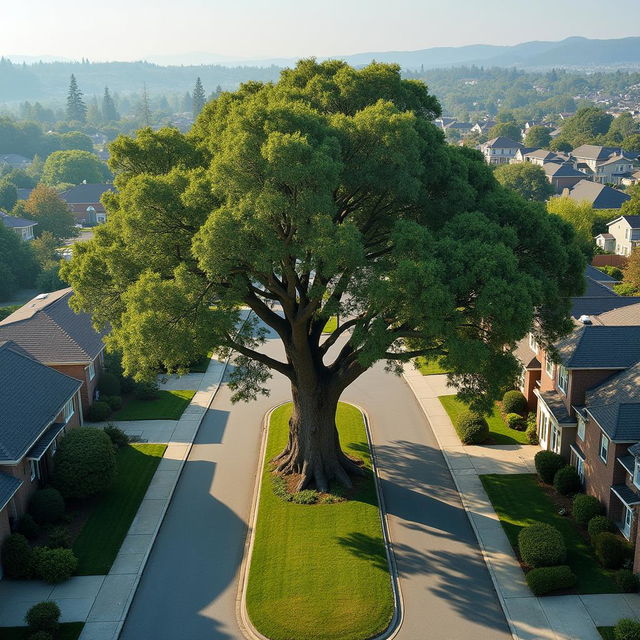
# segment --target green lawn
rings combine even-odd
[[[490,444],[529,444],[525,432],[515,430],[508,427],[504,421],[496,404],[495,404],[492,413],[486,418],[489,428],[491,441]],[[467,405],[456,398],[455,394],[454,395],[439,396],[439,400],[445,409],[451,421],[455,423],[457,417],[463,412],[467,410]]]
[[[428,360],[424,357],[418,357],[415,362],[418,369],[422,375],[430,375],[445,374],[449,371],[445,369],[440,365],[439,359],[432,360]]]
[[[340,403],[337,416],[342,446],[346,452],[364,459],[368,472],[356,495],[345,501],[331,504],[299,505],[287,502],[276,496],[273,490],[270,470],[266,467],[262,480],[259,511],[247,592],[247,605],[249,616],[257,629],[271,640],[360,640],[380,634],[390,623],[394,608],[392,588],[384,546],[374,481],[365,430],[361,414],[355,407]],[[274,410],[270,424],[266,454],[268,462],[286,445],[291,404]]]
[[[615,640],[614,629],[614,627],[597,627],[598,630],[601,636],[604,640]]]
[[[332,333],[337,329],[338,325],[338,321],[337,316],[331,316],[325,325],[323,329],[323,333],[328,334]]]
[[[141,503],[149,484],[166,449],[165,444],[131,444],[119,450],[117,454],[117,475],[113,486],[96,500],[96,505],[73,545],[73,549],[79,561],[77,574],[82,575],[100,575],[108,573]]]
[[[72,622],[70,623],[61,623],[59,629],[58,633],[54,636],[54,640],[77,640],[84,626],[84,622]],[[27,627],[24,626],[20,627],[0,627],[0,640],[28,640],[30,634]]]
[[[538,484],[536,476],[532,474],[517,474],[511,475],[493,474],[480,476],[482,482],[512,546],[516,548],[518,534],[522,527],[538,522],[547,523],[555,527],[562,533],[567,549],[567,563],[577,577],[577,591],[582,594],[605,593],[616,593],[621,592],[609,573],[598,564],[591,546],[579,531],[576,524],[571,518],[559,515],[555,506]]]
[[[178,420],[188,405],[195,394],[195,390],[159,390],[157,399],[151,400],[142,400],[133,398],[126,402],[122,408],[112,414],[111,420],[140,420],[163,419]]]

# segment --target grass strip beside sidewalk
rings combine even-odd
[[[361,412],[356,407],[340,403],[336,419],[344,452],[364,460],[367,473],[348,500],[329,504],[303,505],[285,501],[275,495],[268,462],[286,445],[291,404],[275,409],[271,417],[265,456],[266,462],[260,490],[260,500],[247,591],[247,609],[255,628],[271,640],[360,640],[380,634],[390,623],[394,609],[393,595],[365,426]]]
[[[196,392],[193,390],[158,390],[156,399],[148,400],[144,400],[133,398],[125,403],[123,407],[111,416],[109,420],[126,421],[162,419],[173,420],[179,420],[182,414],[191,401]]]

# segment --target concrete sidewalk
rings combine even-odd
[[[622,617],[640,617],[640,594],[613,594],[534,597],[528,588],[521,568],[479,478],[483,473],[534,473],[533,457],[540,448],[530,445],[462,446],[450,420],[437,396],[452,394],[456,391],[447,385],[447,377],[443,375],[425,376],[411,366],[407,366],[404,376],[425,413],[442,450],[477,538],[513,636],[518,640],[602,640],[596,626],[612,626]]]

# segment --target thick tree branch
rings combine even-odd
[[[225,336],[227,345],[234,350],[267,366],[268,367],[281,373],[290,379],[294,379],[294,373],[293,368],[289,365],[280,361],[270,357],[263,353],[250,348],[236,341],[230,334],[226,333]]]

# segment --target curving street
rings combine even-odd
[[[120,638],[124,640],[233,640],[243,638],[236,622],[237,585],[254,488],[263,417],[268,408],[289,398],[288,382],[278,373],[271,382],[271,396],[249,404],[231,404],[229,387],[223,383],[203,421],[144,572]],[[511,636],[475,538],[449,472],[428,423],[404,379],[385,372],[381,364],[366,373],[347,390],[342,399],[363,406],[369,414],[393,548],[397,562],[404,605],[404,620],[397,637],[401,640],[428,638],[432,640],[503,640]],[[264,350],[279,356],[277,340],[268,340]]]

